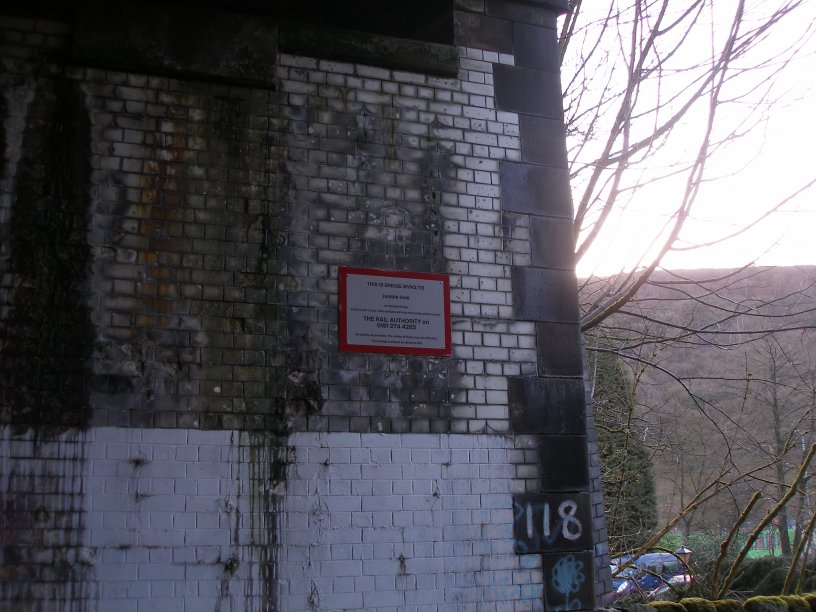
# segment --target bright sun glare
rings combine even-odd
[[[706,177],[720,177],[704,183],[677,245],[680,249],[669,252],[662,260],[662,267],[672,269],[737,267],[753,263],[757,265],[816,265],[816,249],[813,244],[816,233],[816,186],[804,190],[776,211],[762,218],[765,213],[816,178],[816,169],[810,147],[816,140],[816,121],[812,118],[816,93],[816,36],[810,35],[805,51],[783,69],[776,90],[779,99],[767,109],[767,121],[755,127],[709,165]],[[635,192],[627,209],[610,220],[593,247],[577,265],[577,276],[606,275],[648,264],[648,248],[666,223],[683,184],[666,182],[656,186],[646,185]],[[816,1],[796,9],[803,12],[790,27],[816,23]],[[759,219],[756,226],[725,242],[715,243],[721,238],[737,232]],[[581,186],[572,185],[577,194]]]

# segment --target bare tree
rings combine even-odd
[[[754,346],[750,361],[752,371],[748,373],[748,397],[755,420],[754,441],[763,457],[774,460],[772,471],[765,481],[772,483],[771,498],[782,499],[786,492],[793,474],[797,473],[806,448],[812,444],[814,436],[813,389],[811,382],[816,372],[816,363],[809,361],[809,345],[815,339],[809,334],[787,337],[783,333],[765,338]],[[802,475],[797,495],[790,504],[779,508],[777,527],[782,555],[790,560],[793,550],[788,528],[791,523],[795,528],[795,545],[802,536],[805,524],[813,513],[809,505],[809,472],[807,468]]]
[[[816,369],[816,361],[801,361],[796,383],[785,357],[780,356],[777,380],[756,365],[753,377],[721,367],[754,345],[772,346],[776,335],[809,334],[816,319],[816,273],[808,275],[798,287],[775,286],[766,272],[751,265],[758,252],[746,254],[745,267],[714,275],[663,271],[663,262],[672,252],[702,248],[740,236],[787,207],[816,183],[816,172],[780,186],[761,211],[739,217],[717,236],[694,237],[695,222],[710,204],[705,192],[714,181],[736,173],[762,148],[760,134],[791,92],[782,90],[791,69],[816,43],[809,0],[693,0],[683,3],[660,0],[570,1],[560,37],[570,169],[575,201],[575,251],[578,262],[611,249],[627,256],[618,274],[584,278],[580,284],[582,322],[589,350],[613,353],[629,363],[638,404],[626,408],[626,423],[599,423],[599,429],[619,430],[644,442],[655,459],[660,491],[674,502],[662,506],[662,523],[644,546],[655,545],[663,534],[682,525],[685,532],[704,527],[725,529],[733,546],[737,530],[768,518],[790,511],[803,525],[814,515],[806,494],[810,468],[801,461],[813,441],[803,421],[813,406],[797,400],[807,394],[804,379]],[[758,406],[777,406],[778,419],[774,427],[773,410],[766,410],[768,428],[756,432]],[[637,217],[650,218],[638,232],[630,231]],[[599,420],[618,412],[601,410]],[[794,473],[798,489],[789,490]]]
[[[730,555],[735,554],[741,537],[773,512],[783,543],[788,535],[787,524],[795,524],[797,535],[783,551],[789,557],[803,556],[813,513],[808,489],[812,467],[801,462],[814,440],[814,380],[816,376],[816,330],[813,325],[816,296],[812,280],[816,270],[753,270],[714,278],[708,271],[678,275],[659,271],[626,306],[588,333],[588,349],[598,351],[595,338],[603,338],[605,350],[627,359],[635,373],[637,404],[630,417],[653,454],[658,485],[661,520],[656,533],[679,532],[686,536],[707,532],[721,538],[733,531]],[[595,418],[604,419],[607,412],[600,410]],[[790,490],[794,475],[798,479],[794,491]],[[719,588],[716,576],[710,584]],[[659,542],[652,537],[647,546]]]
[[[624,238],[608,247],[629,255],[626,271],[605,282],[586,281],[581,288],[584,330],[593,328],[633,299],[670,251],[699,247],[683,232],[699,205],[701,189],[714,178],[710,167],[733,153],[748,134],[760,130],[781,95],[774,88],[788,66],[801,55],[812,38],[811,27],[790,29],[807,5],[805,0],[694,0],[685,4],[663,0],[612,0],[588,3],[572,0],[561,31],[561,48],[571,175],[575,192],[575,232],[577,260],[602,247],[600,236],[617,233]],[[792,197],[816,183],[816,174],[791,187],[754,219],[745,218],[731,234],[744,232],[758,221],[787,204]],[[649,234],[633,241],[633,234],[622,230],[620,223],[632,223],[630,212],[653,219]]]

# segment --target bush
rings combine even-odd
[[[806,564],[803,580],[801,587],[805,592],[812,593],[816,590],[816,564],[812,561]]]
[[[686,545],[693,551],[691,562],[698,574],[709,574],[721,552],[720,548],[725,534],[718,531],[709,532],[698,532],[690,535],[686,541]],[[738,534],[729,548],[723,564],[724,568],[730,567],[731,563],[736,559],[737,554],[745,538],[742,534]]]
[[[780,593],[786,573],[785,563],[783,559],[778,557],[762,557],[755,559],[751,559],[743,562],[730,588],[735,591],[741,591],[761,595],[772,595]],[[774,592],[773,587],[778,583],[778,587]],[[779,576],[781,573],[781,581]]]
[[[787,568],[780,567],[772,570],[756,585],[753,591],[757,596],[770,596],[779,595],[782,591],[787,573]]]

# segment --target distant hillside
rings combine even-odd
[[[816,266],[798,267],[755,267],[744,269],[715,269],[656,272],[634,299],[604,324],[604,334],[614,346],[622,346],[626,354],[652,360],[673,372],[700,375],[700,368],[709,368],[713,359],[718,367],[727,366],[733,352],[744,353],[743,344],[761,339],[765,335],[757,332],[789,329],[794,334],[816,324]],[[592,282],[596,288],[610,279],[597,279]],[[670,344],[660,342],[666,338],[674,339]]]
[[[685,528],[711,528],[730,524],[753,492],[768,486],[779,476],[757,467],[767,464],[778,448],[790,448],[784,462],[786,474],[796,466],[801,449],[816,440],[816,266],[718,270],[660,271],[622,311],[606,320],[601,329],[587,336],[587,346],[611,347],[626,357],[632,382],[636,382],[637,409],[631,429],[652,449],[661,515],[666,518],[688,501],[696,490],[725,470],[723,481],[742,473],[752,475],[707,504],[705,510],[690,514]],[[595,290],[608,279],[595,279]]]
[[[816,266],[798,266],[794,267],[753,267],[741,269],[700,269],[676,271],[657,270],[648,282],[637,294],[636,302],[643,305],[649,304],[656,309],[666,312],[675,312],[677,317],[681,319],[692,310],[693,303],[689,298],[703,300],[715,309],[738,303],[755,305],[772,302],[789,307],[796,303],[812,302],[816,307]],[[583,297],[587,297],[605,285],[616,282],[611,278],[599,278],[579,281],[587,286],[582,289]]]

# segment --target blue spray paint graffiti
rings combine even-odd
[[[590,495],[584,492],[544,492],[513,495],[513,527],[515,552],[522,555],[541,554],[543,584],[542,601],[545,610],[593,610],[595,602],[593,538]]]
[[[564,605],[552,607],[552,610],[572,610],[581,609],[582,605],[579,598],[570,599],[571,595],[579,592],[586,579],[584,571],[584,564],[580,561],[572,554],[568,554],[558,560],[552,569],[551,576],[552,584],[556,591],[564,596]]]

